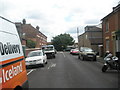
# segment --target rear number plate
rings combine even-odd
[[[93,57],[93,55],[88,55],[88,57]]]

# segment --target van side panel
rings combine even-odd
[[[23,58],[20,59],[22,60],[15,63],[4,67],[3,65],[2,72],[2,88],[14,88],[19,85],[19,86],[23,86],[21,85],[28,80],[27,79],[26,73],[27,75],[26,70],[25,63],[23,59]]]
[[[0,67],[0,90],[2,87],[2,69]]]
[[[0,90],[4,88],[14,88],[19,85],[19,86],[23,86],[24,83],[28,81],[27,76],[25,61],[24,59],[22,47],[18,33],[14,23],[12,23],[7,20],[0,17]]]

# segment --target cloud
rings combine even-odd
[[[87,25],[91,25],[89,24],[95,25],[100,23],[100,20],[96,19],[89,19],[85,21],[86,26]]]
[[[71,34],[77,33],[77,29],[78,28],[74,27],[72,28],[71,28],[67,31],[65,32]]]
[[[84,31],[84,27],[88,25],[86,24],[99,24],[99,23],[101,19],[112,11],[112,7],[116,6],[119,0],[110,0],[112,1],[106,0],[90,0],[92,1],[86,0],[0,0],[0,7],[1,15],[9,19],[14,22],[17,22],[22,21],[23,18],[25,18],[27,22],[27,23],[31,23],[35,28],[38,25],[40,27],[40,31],[44,33],[48,38],[48,40],[49,42],[52,38],[53,37],[59,34],[67,32],[69,33],[76,39],[77,37],[75,31],[76,33],[76,28],[79,27],[79,34],[83,33]]]
[[[45,20],[45,18],[43,14],[44,13],[41,13],[37,11],[33,11],[26,13],[28,14],[27,18],[38,20],[37,19]]]
[[[73,14],[72,16],[71,14],[63,19],[67,22],[72,22],[72,18]]]

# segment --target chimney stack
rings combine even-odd
[[[26,24],[26,20],[24,18],[23,20],[23,24]]]
[[[118,3],[119,6],[120,2],[120,0]]]
[[[36,26],[36,28],[39,32],[39,26]]]

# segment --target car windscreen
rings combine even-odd
[[[28,55],[28,57],[38,56],[42,56],[42,52],[30,52]]]
[[[48,47],[44,48],[44,51],[48,51],[53,50],[53,47]]]
[[[72,51],[80,51],[76,49],[75,49]]]
[[[94,51],[90,48],[84,48],[84,51],[88,52],[92,52]]]

